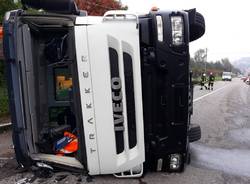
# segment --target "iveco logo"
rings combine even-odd
[[[123,112],[122,93],[121,88],[122,90],[121,79],[118,77],[113,77],[111,80],[112,93],[113,107],[113,115],[114,119],[115,131],[124,131],[124,119]]]

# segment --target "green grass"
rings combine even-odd
[[[222,81],[222,77],[220,76],[216,76],[215,79],[215,81]]]
[[[9,113],[9,106],[8,95],[6,87],[4,87],[0,86],[0,117],[5,116],[7,116]]]
[[[200,78],[193,78],[192,81],[194,85],[199,85],[200,83]],[[220,76],[216,76],[215,79],[215,81],[221,81],[222,79],[222,77]]]

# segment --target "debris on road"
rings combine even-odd
[[[63,174],[61,175],[57,175],[55,178],[55,180],[56,182],[61,181],[64,179],[68,177],[68,175],[67,174]]]
[[[26,177],[17,181],[15,184],[31,184],[38,178],[35,176],[33,176],[29,178]]]
[[[53,169],[51,169],[48,167],[40,167],[32,166],[31,169],[35,175],[36,176],[40,178],[51,178],[54,174]]]
[[[24,178],[16,182],[16,184],[28,184],[29,183],[28,178]]]

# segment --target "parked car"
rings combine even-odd
[[[48,13],[31,14],[23,10],[16,10],[7,12],[4,21],[4,52],[7,64],[9,97],[13,128],[13,139],[18,163],[24,167],[43,167],[47,164],[47,168],[56,167],[67,169],[72,169],[92,175],[113,174],[118,177],[141,177],[144,171],[158,171],[181,172],[190,159],[189,143],[199,140],[201,136],[201,131],[199,125],[191,124],[193,87],[189,70],[189,42],[199,38],[205,33],[205,24],[203,16],[194,9],[186,11],[152,11],[144,15],[139,15],[126,11],[109,11],[103,17],[91,16],[77,9],[73,0],[44,0],[43,2],[32,0],[23,0],[23,6],[44,10]]]
[[[250,85],[250,77],[246,77],[247,78],[243,81],[247,84]]]
[[[246,76],[242,76],[241,79],[241,81],[242,79],[244,83],[247,78]]]
[[[222,75],[222,80],[225,81],[232,81],[232,73],[230,72],[223,72]]]

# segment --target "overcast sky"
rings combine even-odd
[[[200,48],[208,48],[208,60],[218,60],[222,58],[227,57],[232,61],[236,60],[242,57],[250,56],[250,5],[249,1],[245,0],[211,0],[207,1],[203,0],[122,0],[123,5],[128,5],[130,11],[134,11],[140,13],[144,13],[149,11],[151,7],[156,6],[162,10],[185,9],[196,8],[198,12],[202,13],[205,18],[206,24],[206,32],[204,36],[200,39],[191,43],[190,46],[190,51],[191,55]]]

